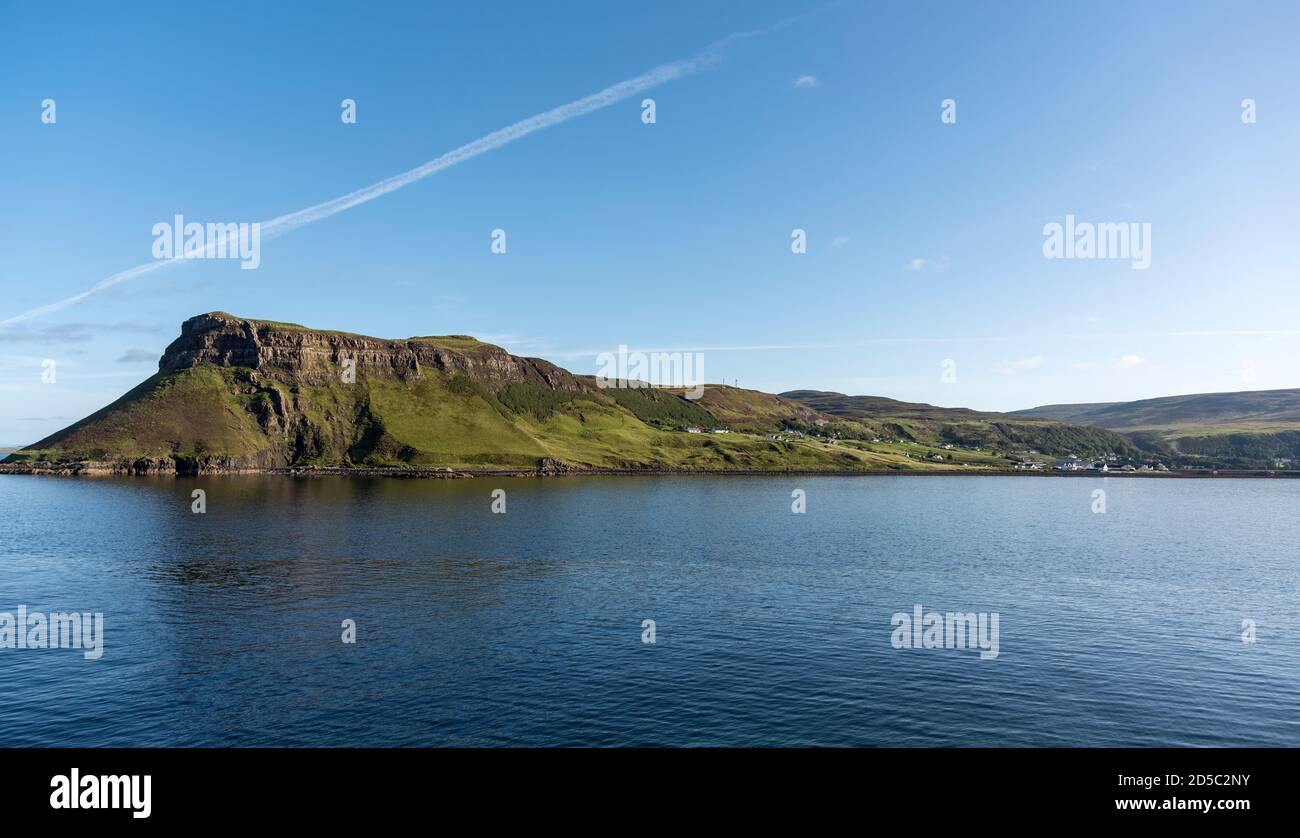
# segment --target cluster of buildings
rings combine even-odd
[[[1169,471],[1168,467],[1161,463],[1136,465],[1131,464],[1119,465],[1117,455],[1111,454],[1100,460],[1087,460],[1071,455],[1065,459],[1055,461],[1051,466],[1054,471],[1091,471],[1105,473],[1113,471],[1120,472],[1134,472]],[[1045,464],[1038,461],[1024,461],[1017,463],[1016,468],[1022,470],[1044,470]]]

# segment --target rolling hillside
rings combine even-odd
[[[823,414],[856,423],[878,436],[935,445],[952,444],[966,448],[995,449],[1011,453],[1033,451],[1062,455],[1097,456],[1110,453],[1138,459],[1145,454],[1135,442],[1124,435],[1097,428],[1043,419],[1018,418],[1004,414],[905,402],[877,396],[852,396],[826,391],[799,390],[782,393],[782,397],[797,401]]]
[[[1118,430],[1138,429],[1228,427],[1274,427],[1300,424],[1300,389],[1250,391],[1172,396],[1128,402],[1049,405],[1013,412],[1011,416],[1077,422]]]
[[[1185,463],[1219,467],[1284,467],[1300,457],[1300,389],[1285,389],[1184,395],[1114,403],[1049,405],[1015,412],[1011,416],[1076,422],[1124,432],[1142,447],[1180,458]]]

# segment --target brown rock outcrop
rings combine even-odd
[[[464,336],[414,337],[403,340],[389,340],[348,333],[310,330],[300,326],[239,318],[220,312],[212,312],[185,320],[179,337],[168,346],[158,364],[161,371],[177,371],[203,364],[247,368],[281,382],[301,384],[328,384],[337,382],[346,362],[351,361],[357,375],[421,380],[426,368],[449,374],[461,374],[494,390],[511,383],[532,382],[551,389],[585,391],[593,388],[565,370],[543,359],[515,357],[501,348]]]

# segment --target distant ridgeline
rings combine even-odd
[[[5,458],[10,467],[66,472],[182,473],[324,468],[470,472],[561,473],[583,471],[765,471],[857,472],[916,470],[1002,470],[1027,461],[1050,462],[1054,457],[1107,458],[1113,462],[1226,463],[1206,434],[1173,442],[1150,434],[1125,434],[1074,418],[988,413],[813,391],[770,394],[720,385],[704,385],[703,392],[644,386],[602,387],[606,380],[575,375],[543,359],[515,357],[501,348],[461,335],[383,339],[211,312],[189,319],[160,359],[158,372],[97,413]],[[1239,461],[1261,464],[1285,451],[1256,440]]]
[[[1048,405],[1008,414],[1015,417],[1048,419],[1092,425],[1122,432],[1145,449],[1183,464],[1215,468],[1292,468],[1300,453],[1300,388],[1185,395],[1118,403]]]

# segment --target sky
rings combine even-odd
[[[107,404],[150,375],[184,319],[211,310],[385,337],[465,333],[582,373],[597,372],[597,354],[618,350],[700,352],[706,379],[762,390],[821,389],[988,410],[1300,386],[1300,207],[1298,5],[1291,2],[1014,3],[905,2],[408,3],[227,4],[0,2],[0,423],[0,444],[29,444]],[[261,242],[259,267],[244,271],[236,260],[183,260],[67,302],[119,272],[155,262],[153,226],[180,214],[193,222],[264,222],[370,186],[507,127],[668,65],[663,83],[493,146],[392,191]],[[1136,271],[1128,259],[1046,259],[1044,227],[1070,216],[1081,222],[1150,225],[1150,267]],[[341,119],[343,99],[356,101],[356,123]],[[806,253],[792,252],[793,230],[806,232]],[[505,230],[506,252],[493,253],[493,230]],[[655,99],[655,122],[642,121],[645,97]],[[1243,99],[1254,100],[1254,121],[1243,121]]]

